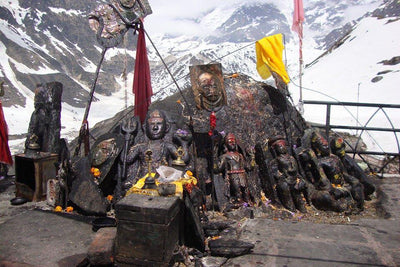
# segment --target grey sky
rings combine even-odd
[[[239,3],[243,3],[244,0],[170,0],[172,1],[164,0],[149,0],[150,5],[154,13],[145,18],[145,26],[149,33],[156,34],[166,33],[173,34],[200,34],[207,30],[204,26],[199,24],[199,20],[207,13],[217,7],[221,10],[230,9]],[[246,3],[257,2],[266,2],[269,0],[247,0]]]

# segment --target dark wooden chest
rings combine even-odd
[[[16,197],[23,197],[31,201],[41,201],[46,199],[47,188],[47,184],[48,180],[56,178],[56,169],[55,164],[58,159],[58,154],[53,154],[45,152],[41,152],[33,156],[29,156],[25,154],[21,154],[15,155],[15,169]]]
[[[115,247],[115,260],[118,266],[167,266],[172,257],[172,253],[179,242],[179,237],[181,226],[182,217],[181,206],[181,200],[177,197],[163,197],[131,194],[116,204],[117,233]]]

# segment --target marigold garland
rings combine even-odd
[[[101,173],[99,169],[94,167],[92,167],[90,171],[91,171],[91,172],[94,176],[95,177],[97,178],[100,177]]]
[[[65,211],[69,213],[73,211],[74,210],[73,207],[69,206],[68,206]]]
[[[56,206],[54,210],[56,212],[62,212],[62,210],[63,210],[61,206]]]

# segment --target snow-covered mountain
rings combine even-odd
[[[11,137],[10,145],[15,153],[19,150],[33,110],[33,97],[36,84],[59,80],[64,85],[62,113],[62,136],[71,139],[76,137],[81,124],[89,90],[93,82],[95,69],[100,59],[101,48],[88,24],[87,16],[99,4],[108,1],[50,0],[45,1],[23,0],[0,0],[0,79],[6,82],[6,95],[2,98],[2,102]],[[153,42],[181,87],[189,86],[188,74],[190,65],[209,63],[215,61],[222,63],[224,73],[239,72],[260,80],[255,68],[254,42],[268,35],[283,33],[285,37],[285,58],[289,74],[294,81],[288,87],[297,101],[298,51],[298,38],[291,30],[293,4],[291,0],[278,1],[266,0],[240,1],[205,1],[211,4],[199,13],[188,12],[196,7],[195,1],[168,1],[168,9],[182,11],[175,16],[171,25],[164,15],[168,11],[164,0],[149,0],[154,13],[145,18],[145,26]],[[383,28],[388,29],[388,25],[394,26],[393,32],[400,29],[398,21],[385,24],[388,19],[377,19],[388,16],[398,19],[399,13],[398,1],[368,0],[338,0],[334,1],[312,0],[304,2],[305,15],[303,51],[305,64],[315,63],[304,71],[303,84],[318,90],[325,90],[325,82],[318,70],[328,75],[332,66],[327,60],[342,62],[348,57],[335,52],[346,47],[360,51],[359,47],[354,48],[350,45],[354,39],[365,38],[363,45],[368,48],[375,37],[366,29],[362,32],[354,32],[362,27]],[[123,43],[117,47],[107,51],[96,88],[95,99],[90,109],[89,124],[92,125],[113,115],[133,103],[132,86],[136,41],[132,32],[128,32]],[[169,95],[177,90],[151,43],[147,40],[154,95],[153,100]],[[399,54],[396,49],[385,47],[387,54],[379,60],[387,60]],[[347,78],[339,77],[336,86],[343,88],[355,71],[350,71]],[[328,55],[315,61],[318,57],[337,44],[340,40],[344,40],[342,45]],[[357,73],[370,73],[371,65],[358,64]],[[383,82],[389,76],[398,76],[398,65],[394,65],[391,73],[385,75]],[[400,47],[398,39],[394,37],[385,41]],[[348,91],[344,91],[343,99],[332,91],[332,97],[344,101]],[[362,84],[371,82],[367,74],[369,80],[359,80]],[[127,80],[123,78],[126,71]]]

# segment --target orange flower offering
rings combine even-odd
[[[113,196],[112,195],[108,195],[107,198],[107,200],[111,202],[113,200]]]
[[[91,168],[91,172],[97,179],[101,174],[101,173],[99,169],[94,167]]]
[[[56,212],[62,212],[62,210],[63,210],[61,206],[56,206],[54,210]]]
[[[189,177],[193,176],[193,173],[189,170],[187,170],[186,173]]]
[[[70,213],[71,212],[73,211],[73,207],[69,206],[66,208],[66,212]]]
[[[176,103],[181,104],[181,100],[179,98],[176,102]]]
[[[233,73],[231,77],[234,78],[236,78],[240,75],[238,73],[234,73],[234,75]]]

